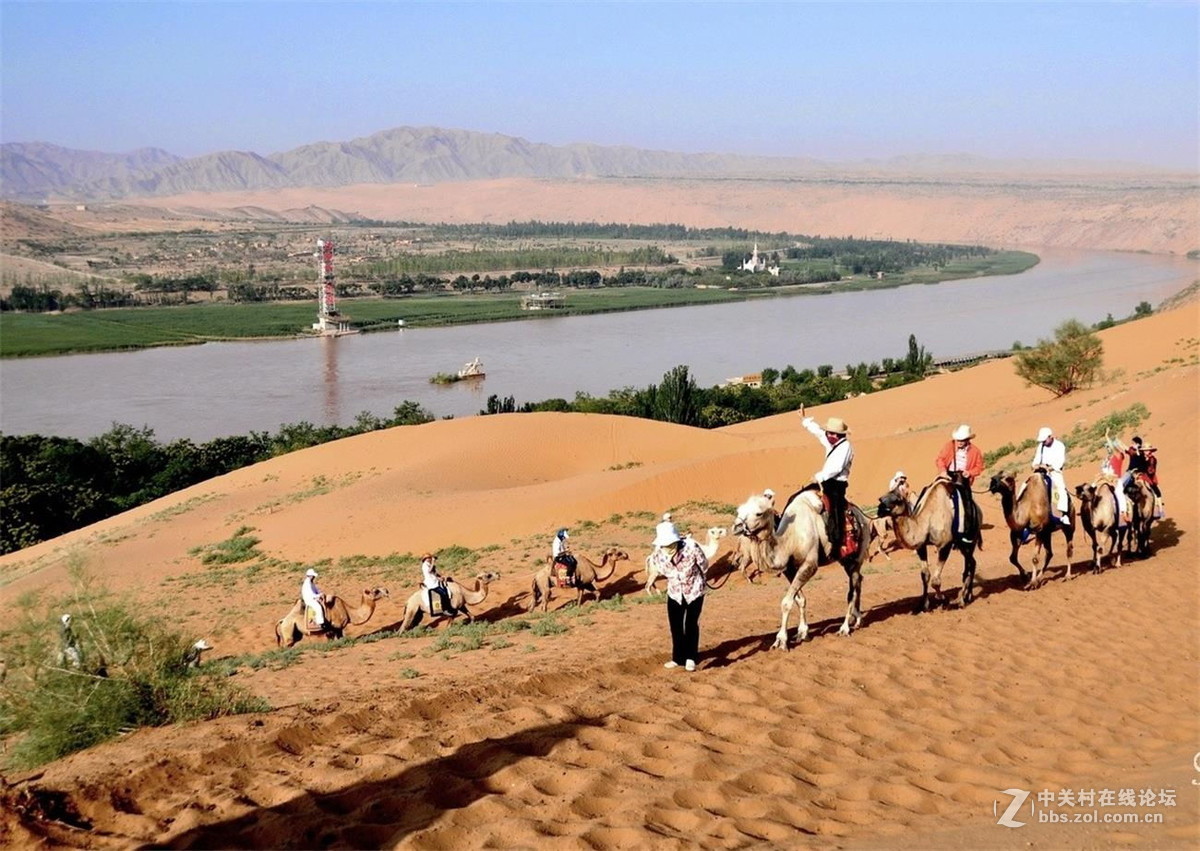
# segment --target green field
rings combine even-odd
[[[731,284],[723,274],[714,273],[696,281],[738,289],[632,287],[577,290],[566,289],[567,307],[561,310],[528,312],[520,308],[521,293],[485,294],[424,294],[393,298],[343,298],[339,304],[355,326],[365,331],[395,329],[402,318],[407,327],[427,327],[645,309],[893,287],[1024,271],[1037,263],[1037,256],[1020,252],[1003,252],[937,269],[916,269],[882,279],[851,278],[832,284],[774,287],[754,286],[749,277],[736,277]],[[130,349],[225,340],[305,336],[315,318],[315,302],[303,302],[248,304],[212,303],[167,307],[148,307],[69,312],[60,314],[0,313],[0,358]]]

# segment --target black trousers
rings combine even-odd
[[[831,548],[831,557],[835,559],[839,556],[844,537],[846,502],[846,492],[848,483],[834,480],[827,480],[821,483],[822,492],[828,497],[830,505],[829,525],[827,530]]]
[[[699,629],[699,620],[704,601],[703,594],[690,603],[680,603],[668,596],[667,601],[667,612],[672,641],[672,660],[682,667],[688,660],[698,661]]]

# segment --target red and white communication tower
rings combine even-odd
[[[336,305],[335,279],[333,266],[334,244],[332,240],[318,240],[316,256],[318,260],[318,319],[313,325],[313,330],[327,336],[336,336],[357,333],[357,329],[351,328],[349,317],[341,314]]]
[[[318,318],[337,316],[338,312],[336,305],[336,297],[334,283],[335,279],[333,266],[334,244],[332,240],[317,240],[318,272]]]

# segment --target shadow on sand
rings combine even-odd
[[[558,744],[574,737],[583,728],[605,726],[602,718],[580,717],[572,721],[533,727],[504,737],[465,744],[449,755],[406,767],[390,776],[327,793],[306,793],[277,806],[260,808],[238,818],[196,827],[160,845],[147,845],[142,848],[369,848],[394,847],[406,837],[433,825],[445,811],[462,808],[496,792],[490,781],[492,775],[524,759],[547,757]]]

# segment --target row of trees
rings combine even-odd
[[[706,428],[715,428],[797,409],[801,404],[816,405],[921,380],[932,364],[932,357],[910,334],[908,354],[898,359],[886,359],[881,363],[847,365],[844,373],[835,375],[833,365],[821,365],[815,370],[798,370],[789,365],[780,370],[773,368],[763,369],[760,388],[746,385],[699,387],[687,366],[681,364],[664,374],[661,382],[642,388],[626,387],[599,398],[580,392],[570,401],[560,398],[534,403],[518,404],[514,397],[490,396],[480,414],[545,411],[564,411],[631,416]]]
[[[151,429],[118,424],[105,433],[88,441],[38,435],[0,436],[0,554],[20,549],[79,528],[200,482],[282,454],[364,432],[432,421],[432,415],[418,404],[406,401],[397,407],[390,418],[382,418],[363,412],[351,426],[318,426],[305,422],[282,426],[278,432],[225,437],[198,444],[186,439],[160,443]]]

